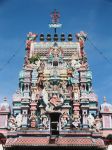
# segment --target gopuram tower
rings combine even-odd
[[[17,150],[22,148],[29,149],[48,149],[54,148],[56,149],[61,148],[81,150],[86,149],[90,149],[95,150],[100,149],[105,150],[105,145],[103,139],[102,140],[103,131],[107,129],[112,132],[112,105],[107,103],[105,98],[103,103],[99,111],[98,106],[98,98],[94,92],[92,86],[92,73],[89,68],[86,54],[84,48],[85,43],[87,38],[87,34],[82,31],[74,35],[70,34],[66,35],[63,32],[60,36],[56,30],[62,26],[59,22],[60,14],[55,10],[51,15],[52,21],[48,26],[54,30],[54,35],[48,34],[47,35],[41,34],[37,34],[30,32],[28,33],[26,43],[26,52],[24,64],[22,69],[19,75],[19,88],[13,96],[13,106],[11,114],[9,106],[6,100],[0,105],[0,117],[5,120],[0,124],[0,132],[4,134],[6,138],[6,142],[3,147],[7,150]],[[76,37],[76,41],[74,41],[74,37]],[[5,122],[5,128],[3,125]]]

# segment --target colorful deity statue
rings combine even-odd
[[[73,74],[72,83],[76,83],[75,84],[79,83],[79,72],[75,70],[74,69]]]
[[[80,97],[80,93],[78,84],[77,84],[73,86],[74,99],[76,101],[78,101]]]
[[[99,132],[102,128],[102,119],[98,117],[100,116],[97,116],[94,122],[94,125],[97,132]]]
[[[53,95],[51,99],[50,100],[50,104],[54,106],[52,107],[58,107],[62,105],[64,101],[62,97],[60,99],[57,95]]]
[[[32,113],[29,119],[30,120],[30,124],[32,128],[35,128],[37,124],[36,125],[37,121],[37,115],[36,117],[35,113]]]
[[[26,44],[26,49],[29,50],[31,45],[32,37],[29,35],[32,33],[28,34]],[[31,37],[31,38],[30,39],[30,37]]]
[[[72,124],[75,128],[79,128],[80,126],[80,122],[81,116],[79,116],[76,112],[74,115],[73,113],[72,120]]]
[[[45,63],[44,62],[40,62],[39,71],[44,72],[45,67]]]
[[[38,76],[38,83],[39,85],[43,85],[44,76],[43,72],[40,71],[39,75]]]
[[[48,93],[45,88],[41,91],[43,92],[41,93],[44,104],[47,106],[49,102],[48,101]]]
[[[67,126],[69,119],[70,119],[68,114],[65,112],[64,112],[61,117],[61,128],[63,129]]]
[[[77,70],[80,68],[81,64],[80,65],[80,60],[75,60],[72,56],[71,65],[72,67]]]
[[[20,128],[22,125],[22,120],[23,118],[21,113],[20,113],[16,116],[16,120],[17,128]]]
[[[44,129],[48,129],[49,127],[49,120],[47,116],[46,115],[42,115],[41,117],[42,123],[42,127],[43,125]]]
[[[37,36],[37,34],[30,32],[27,34],[27,40],[34,41],[36,40]]]
[[[38,77],[38,73],[37,69],[33,69],[32,74],[32,85],[35,86],[36,86],[36,84]]]
[[[50,47],[49,51],[48,52],[48,62],[52,64],[53,62],[55,65],[59,63],[63,63],[63,51],[61,47],[57,48],[55,45],[54,47]]]
[[[22,115],[22,127],[24,128],[28,126],[28,116],[25,110]]]
[[[67,81],[63,80],[62,83],[62,88],[64,93],[68,92],[67,91]]]
[[[11,128],[12,132],[14,129],[14,132],[17,128],[16,120],[14,116],[12,115],[11,115],[8,121],[8,126],[10,130]]]
[[[51,63],[53,62],[53,55],[51,53],[49,56],[48,62]]]
[[[27,36],[26,44],[27,56],[29,59],[30,53],[31,43],[35,41],[37,37],[37,34],[30,32],[29,32]]]
[[[46,89],[51,90],[52,86],[48,80],[47,80],[43,83],[45,88]]]
[[[87,38],[87,34],[85,32],[81,31],[79,32],[81,33],[77,33],[76,36],[77,39],[80,43],[81,48],[83,45],[84,47],[84,42],[85,42]]]
[[[95,120],[92,114],[90,113],[88,116],[87,120],[88,122],[89,128],[93,128],[94,126]]]
[[[88,68],[88,63],[83,61],[81,61],[81,65],[79,69],[80,70],[87,70]]]
[[[36,101],[37,99],[37,88],[32,88],[32,92],[31,99],[32,101]]]

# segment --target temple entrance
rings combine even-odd
[[[49,114],[50,116],[50,127],[51,135],[57,135],[58,137],[59,133],[59,118],[61,113],[57,112],[54,112]]]

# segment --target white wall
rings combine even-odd
[[[0,150],[3,150],[2,144],[0,144]]]
[[[112,150],[112,145],[109,145],[107,149],[108,150]]]

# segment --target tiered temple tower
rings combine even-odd
[[[2,112],[3,108],[0,107],[0,117],[5,116],[2,118],[6,117],[6,124],[5,128],[0,124],[1,131],[7,131],[7,140],[5,146],[6,149],[17,149],[23,147],[27,148],[30,147],[33,149],[36,147],[37,149],[49,147],[60,147],[65,148],[66,144],[70,148],[74,148],[81,149],[85,148],[102,149],[106,149],[103,140],[101,139],[102,135],[102,131],[107,130],[107,127],[112,133],[112,105],[105,102],[101,106],[100,113],[98,107],[98,99],[93,90],[92,85],[92,73],[89,68],[86,54],[84,48],[85,43],[87,38],[87,34],[82,31],[74,35],[70,34],[66,35],[64,34],[58,35],[57,30],[61,25],[59,22],[59,14],[56,10],[51,14],[52,22],[48,25],[54,29],[54,35],[48,34],[47,35],[41,34],[40,35],[30,32],[28,33],[26,43],[26,50],[25,61],[22,70],[19,75],[19,88],[13,96],[13,101],[12,116],[10,113],[9,105],[7,105],[7,113]],[[74,42],[74,37],[76,37],[76,42]]]

